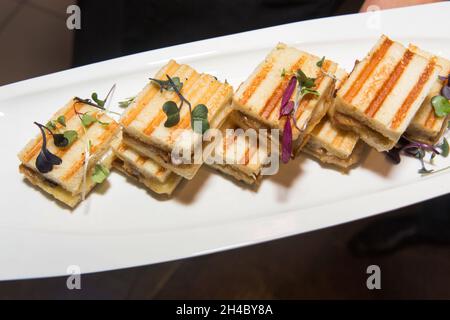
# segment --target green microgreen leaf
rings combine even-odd
[[[135,99],[137,97],[131,97],[129,98],[128,98],[124,100],[119,102],[119,107],[123,108],[127,108]]]
[[[192,110],[191,115],[191,126],[194,131],[201,134],[205,133],[210,127],[208,120],[208,111],[207,107],[203,104],[199,104]]]
[[[170,91],[177,91],[175,90],[181,91],[183,84],[181,81],[179,77],[174,77],[170,79],[172,79],[172,83],[171,84],[170,80],[162,80],[151,78],[149,79],[154,83],[155,83],[159,86],[161,91],[165,90]]]
[[[97,119],[97,122],[102,125],[105,126],[107,126],[111,123],[107,122],[103,122]]]
[[[101,164],[96,164],[92,176],[92,180],[96,183],[101,183],[109,176],[110,172],[108,168]]]
[[[172,127],[178,124],[180,120],[180,111],[177,105],[174,101],[168,101],[164,103],[162,108],[167,117],[167,119],[164,124],[165,127]]]
[[[322,68],[323,64],[325,60],[325,56],[323,56],[321,60],[320,60],[316,63],[317,67]]]
[[[450,112],[450,103],[448,99],[443,96],[439,95],[437,95],[431,99],[431,103],[434,109],[435,113],[437,117],[443,117],[447,116]]]
[[[62,115],[57,118],[57,122],[64,127],[66,127],[66,120],[64,115]]]
[[[446,138],[445,137],[442,143],[439,147],[440,147],[441,151],[440,155],[444,157],[447,157],[449,154],[449,144]]]
[[[52,119],[51,121],[47,122],[46,127],[51,130],[52,130],[52,131],[57,129],[56,124]]]
[[[284,77],[286,76],[286,72],[285,68],[283,68],[281,73],[281,77],[285,78]]]
[[[63,133],[64,137],[68,140],[68,145],[71,145],[78,137],[78,135],[77,131],[73,130],[68,130]]]
[[[84,113],[81,117],[81,121],[84,127],[88,127],[97,121],[97,119],[93,116],[87,113]]]
[[[316,90],[304,87],[302,88],[301,89],[301,94],[303,95],[312,94],[318,96],[320,96],[320,93]]]
[[[310,88],[314,87],[316,78],[311,78],[306,75],[301,69],[298,69],[296,73],[296,76],[300,86],[303,87]]]
[[[99,106],[103,108],[105,104],[105,100],[102,100],[98,98],[98,94],[95,92],[93,93],[92,93],[91,97],[95,103]]]

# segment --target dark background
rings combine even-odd
[[[29,298],[33,299],[122,298],[240,298],[244,299],[265,298],[360,298],[364,299],[415,298],[450,298],[450,253],[448,249],[450,239],[449,196],[437,199],[375,217],[267,243],[210,255],[155,265],[82,276],[82,291],[71,291],[66,288],[66,278],[59,278],[0,282],[0,299]],[[82,31],[72,32],[65,27],[66,9],[74,0],[1,0],[0,5],[0,85],[93,62],[141,51],[269,26],[320,17],[357,12],[361,1],[254,0],[162,1],[113,0],[109,1],[78,0],[82,13]],[[382,290],[371,291],[366,288],[366,268],[373,263],[381,267]]]

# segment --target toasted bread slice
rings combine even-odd
[[[434,59],[428,59],[407,49],[399,43],[393,41],[385,36],[382,36],[365,59],[357,64],[347,80],[337,92],[335,113],[334,120],[343,127],[355,131],[367,143],[379,151],[390,150],[395,145],[410,123],[434,84],[441,69]]]
[[[283,130],[285,119],[279,117],[282,96],[293,73],[300,69],[309,77],[315,78],[315,89],[319,92],[319,96],[309,94],[303,98],[294,116],[301,131],[294,127],[293,132],[294,150],[298,150],[304,143],[303,139],[309,134],[327,112],[334,89],[334,80],[330,77],[326,76],[316,64],[321,58],[280,43],[268,55],[258,66],[245,82],[240,85],[233,99],[233,108],[238,111],[243,125],[257,129],[262,128],[275,128]],[[323,70],[333,75],[337,69],[337,64],[329,60],[325,60],[323,64]]]
[[[19,170],[30,183],[53,197],[59,201],[72,208],[76,207],[82,200],[83,193],[73,194],[54,182],[45,178],[43,175],[37,172],[22,164],[19,166]],[[115,157],[111,151],[108,151],[102,158],[100,162],[106,168],[110,169],[113,161]],[[86,177],[85,194],[86,195],[97,185],[92,179],[92,168]]]
[[[75,196],[81,193],[83,188],[82,183],[85,171],[89,171],[109,149],[112,139],[116,136],[120,129],[118,123],[111,118],[104,112],[100,109],[81,102],[73,98],[68,104],[52,116],[51,121],[53,121],[60,116],[64,116],[65,120],[65,127],[56,122],[56,126],[55,133],[62,133],[68,130],[73,130],[77,132],[78,137],[72,144],[65,148],[60,148],[55,145],[52,136],[46,130],[47,144],[47,149],[52,153],[59,157],[62,161],[61,165],[57,165],[49,172],[44,174],[39,172],[36,166],[36,160],[41,150],[43,141],[40,134],[30,141],[23,150],[21,150],[18,156],[23,165],[37,174],[47,181],[53,182]],[[79,115],[87,113],[100,121],[90,124],[86,129],[81,122]],[[86,156],[85,153],[89,145],[90,146],[88,164],[85,165]]]
[[[303,151],[314,156],[324,163],[338,166],[342,168],[348,168],[359,162],[363,149],[364,143],[359,140],[359,136],[355,132],[340,129],[335,126],[327,115],[313,131]]]
[[[251,129],[243,130],[235,123],[230,119],[222,126],[222,135],[220,136],[215,148],[207,162],[208,165],[249,185],[258,185],[262,177],[261,173],[263,168],[270,160],[270,144],[266,143],[269,141],[260,141],[257,130]]]
[[[198,170],[199,166],[193,164],[188,173],[176,170],[170,156],[177,143],[184,143],[188,140],[192,151],[203,144],[202,135],[195,133],[191,127],[191,118],[187,103],[180,109],[180,120],[177,125],[169,128],[164,126],[167,117],[162,108],[165,102],[172,101],[180,105],[180,99],[174,91],[160,90],[158,85],[150,81],[124,113],[120,121],[127,137],[131,138],[142,147],[148,146],[151,150],[145,156],[164,158],[163,166],[190,180]],[[193,109],[197,104],[204,104],[208,109],[208,119],[210,128],[217,128],[221,126],[231,110],[230,106],[233,89],[229,84],[221,82],[211,75],[199,73],[189,66],[184,64],[179,64],[172,60],[156,74],[155,79],[167,80],[166,74],[173,78],[178,76],[182,84],[181,93],[191,104]]]
[[[148,157],[144,157],[124,144],[121,140],[113,142],[112,148],[117,158],[113,163],[113,166],[120,171],[128,176],[133,177],[152,191],[158,194],[163,194],[170,195],[175,189],[182,179],[181,177],[159,165]]]
[[[442,89],[446,84],[446,81],[442,81],[437,79],[428,95],[407,129],[406,134],[410,139],[421,142],[433,145],[439,142],[447,127],[448,121],[448,117],[437,117],[430,100],[435,96],[440,94]],[[450,61],[441,57],[435,56],[433,54],[424,51],[414,45],[410,45],[409,49],[414,52],[423,56],[429,59],[435,59],[436,63],[442,68],[440,74],[441,76],[446,77],[450,74]]]

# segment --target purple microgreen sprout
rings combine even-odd
[[[52,134],[51,130],[50,130],[43,125],[36,122],[33,123],[38,126],[41,132],[42,136],[42,145],[41,150],[39,154],[36,159],[35,165],[39,172],[44,174],[49,172],[53,170],[53,165],[59,165],[63,162],[59,157],[50,152],[47,148],[47,137],[45,133],[44,129],[48,130]]]

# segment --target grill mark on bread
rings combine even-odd
[[[437,119],[435,113],[434,108],[430,108],[432,109],[430,110],[427,118],[425,123],[425,127],[429,129],[433,128]]]
[[[125,127],[129,126],[138,116],[142,111],[145,107],[154,97],[160,90],[156,84],[152,84],[147,91],[140,100],[136,102],[136,104],[127,114],[120,122]],[[169,64],[164,72],[164,77],[167,73],[170,77],[171,76],[182,67],[172,59],[169,63]]]
[[[374,117],[379,110],[382,105],[387,97],[396,85],[396,84],[413,58],[415,54],[409,50],[406,50],[403,55],[402,59],[398,62],[388,78],[379,89],[374,98],[366,109],[365,114],[370,117]]]
[[[134,161],[135,162],[134,166],[144,166],[149,160],[149,158],[145,156],[139,155],[138,155]],[[128,147],[122,142],[118,148],[117,147],[117,152],[122,154],[131,149]],[[158,168],[154,175],[156,176],[160,176],[166,172],[168,170],[163,167],[158,165]],[[123,161],[122,158],[121,161]]]
[[[273,91],[271,95],[262,108],[259,113],[262,117],[267,119],[276,107],[281,101],[283,94],[287,87],[291,77],[284,77],[282,81],[278,84],[277,88]],[[302,54],[302,55],[297,61],[290,69],[290,73],[294,72],[302,67],[306,60],[307,56]]]
[[[418,81],[411,90],[400,108],[395,115],[391,125],[391,129],[397,129],[400,125],[406,116],[406,114],[413,103],[415,101],[433,72],[436,64],[434,60],[430,60],[426,67],[422,73]]]
[[[358,93],[364,84],[382,60],[391,46],[395,42],[386,37],[383,42],[379,47],[372,55],[369,60],[359,74],[357,78],[352,85],[347,91],[344,95],[343,98],[347,103],[351,103],[353,99]]]
[[[160,124],[162,123],[166,116],[162,109],[162,105],[158,111],[158,112],[148,124],[142,132],[149,137]],[[193,73],[189,78],[184,84],[182,90],[183,91],[189,91],[194,84],[200,79],[200,74],[195,71],[193,71]],[[171,100],[178,104],[180,100],[178,96],[177,96],[172,99]],[[188,101],[190,99],[189,98],[192,94],[192,92],[188,92],[185,97]],[[194,89],[194,93],[195,91],[197,89]]]
[[[94,153],[99,146],[103,145],[105,141],[109,139],[115,132],[118,126],[119,125],[115,122],[111,122],[108,126],[108,127],[98,138],[99,142],[97,145],[93,145],[91,148],[91,152]],[[66,181],[70,179],[84,164],[85,159],[85,155],[83,151],[81,158],[76,162],[75,162],[65,175],[61,178],[62,181]]]
[[[261,69],[255,76],[248,87],[246,88],[241,97],[238,102],[243,105],[247,103],[261,83],[262,83],[272,69],[273,67],[273,58],[270,58],[270,60],[264,62],[264,64]]]
[[[331,145],[332,144],[335,148],[340,148],[341,145],[344,139],[344,135],[343,135],[339,133],[337,133],[337,134],[332,141]]]

